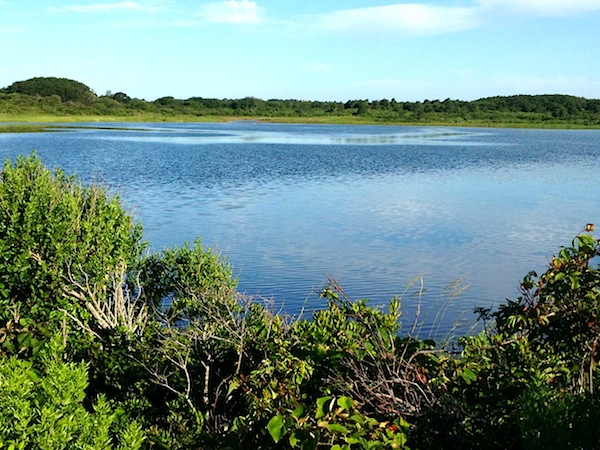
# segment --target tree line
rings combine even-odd
[[[35,112],[59,115],[94,115],[133,116],[148,114],[166,118],[177,116],[199,121],[202,117],[303,118],[351,118],[382,122],[412,123],[429,122],[454,124],[478,122],[483,123],[549,123],[569,123],[585,126],[600,126],[600,100],[564,95],[523,95],[488,97],[472,101],[451,99],[410,102],[384,99],[377,100],[355,99],[344,102],[328,101],[312,101],[292,99],[262,99],[251,97],[236,99],[224,99],[195,97],[180,99],[168,96],[151,101],[133,98],[123,92],[107,92],[103,95],[98,95],[82,83],[62,78],[42,77],[14,83],[0,90],[0,114],[30,114]]]

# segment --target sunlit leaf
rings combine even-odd
[[[338,406],[340,406],[343,410],[350,411],[353,406],[353,402],[352,398],[345,396],[341,396],[337,401]]]
[[[350,431],[345,427],[339,424],[330,424],[326,427],[328,431],[340,433],[346,434]]]
[[[271,419],[268,424],[268,430],[274,441],[278,443],[284,433],[284,424],[285,426],[283,415],[279,414]]]

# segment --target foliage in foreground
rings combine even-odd
[[[0,357],[0,448],[24,449],[29,448],[52,449],[70,449],[77,448],[138,450],[146,439],[143,431],[137,422],[133,421],[126,425],[119,423],[123,412],[113,408],[103,395],[94,402],[89,412],[83,405],[86,395],[88,380],[86,363],[66,362],[62,360],[63,347],[58,336],[45,346],[36,365],[31,361],[21,360],[14,357]]]
[[[352,301],[334,281],[321,295],[324,306],[309,319],[293,319],[272,312],[267,303],[239,295],[229,265],[198,242],[151,255],[144,253],[140,227],[102,187],[83,187],[75,178],[45,168],[35,155],[5,163],[0,182],[0,337],[0,448],[308,448],[597,448],[599,443],[598,365],[600,273],[597,262],[600,245],[589,233],[578,234],[571,246],[561,249],[544,274],[529,273],[522,283],[522,296],[503,304],[497,311],[477,310],[486,327],[480,334],[461,337],[454,348],[443,348],[402,333],[400,300],[392,299],[386,309],[372,307],[366,300]]]

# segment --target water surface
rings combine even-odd
[[[410,329],[420,302],[421,337],[447,335],[461,316],[471,325],[475,306],[492,307],[518,295],[518,283],[529,270],[543,270],[553,253],[571,241],[587,222],[600,222],[600,131],[467,129],[463,128],[268,124],[248,122],[221,124],[103,124],[100,130],[97,124],[79,124],[83,128],[45,133],[0,135],[0,157],[13,159],[34,149],[46,165],[76,173],[86,181],[102,181],[120,195],[144,226],[145,235],[154,251],[201,237],[204,245],[216,249],[233,265],[241,291],[274,299],[277,305],[293,315],[322,306],[316,295],[329,276],[337,279],[351,298],[368,298],[377,304],[402,295],[406,330]],[[423,276],[424,289],[419,296],[420,281],[410,286],[411,280]]]

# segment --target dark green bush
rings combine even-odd
[[[76,102],[86,104],[92,103],[97,97],[90,88],[84,84],[70,79],[53,77],[38,77],[27,80],[16,82],[2,90],[6,93],[18,93],[33,96],[49,97],[55,95],[59,97],[64,102]]]

